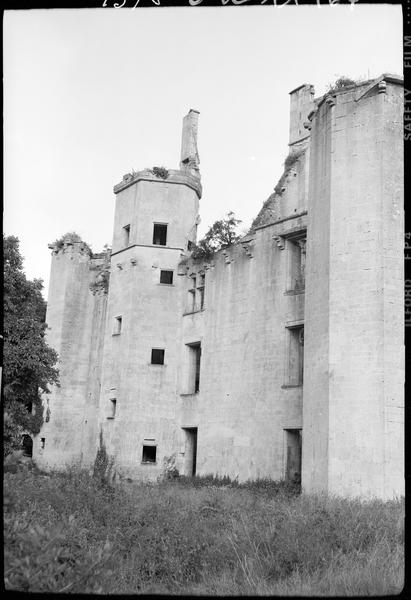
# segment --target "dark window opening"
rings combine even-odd
[[[122,325],[122,317],[120,316],[114,318],[114,328],[113,335],[118,335],[121,333]]]
[[[287,378],[286,385],[296,385],[294,386],[302,385],[303,381],[303,371],[304,349],[304,326],[298,326],[298,327],[287,328],[288,341],[287,356],[288,362],[287,371]]]
[[[152,349],[151,356],[151,364],[156,364],[163,365],[164,363],[165,350],[163,349]]]
[[[111,409],[110,415],[108,418],[114,419],[115,418],[116,410],[116,400],[117,399],[113,398],[111,399],[110,400],[110,411]]]
[[[156,453],[157,447],[153,445],[143,445],[142,460],[143,463],[155,463],[156,461]]]
[[[184,475],[190,477],[196,475],[197,449],[197,440],[198,428],[183,428],[185,435],[184,467]]]
[[[126,248],[129,244],[130,236],[130,225],[127,225],[123,227],[123,244]]]
[[[23,437],[22,441],[23,455],[31,458],[33,454],[33,443],[32,439],[29,435],[25,434]]]
[[[205,276],[206,275],[202,274],[200,276],[199,286],[198,284],[197,288],[199,292],[200,302],[200,309],[203,309],[204,307],[204,301],[205,281]]]
[[[187,250],[190,251],[191,251],[191,250],[193,247],[193,243],[192,241],[188,241],[187,246]]]
[[[163,284],[169,284],[169,285],[173,284],[173,271],[163,270],[161,270],[160,275],[160,283]]]
[[[301,468],[302,446],[302,429],[290,429],[285,431],[285,446],[286,450],[285,475],[287,481],[297,483],[301,483]]]
[[[201,353],[201,349],[200,344],[199,346],[195,348],[196,355],[195,370],[195,390],[194,388],[195,393],[199,392],[200,386],[200,371]]]
[[[26,409],[29,414],[31,414],[33,409],[33,406],[32,401],[28,401],[25,406],[26,406]]]
[[[153,245],[161,245],[165,246],[166,245],[167,237],[167,225],[163,224],[154,224],[153,235]]]
[[[200,379],[201,357],[201,342],[192,344],[188,344],[189,356],[189,366],[188,389],[189,387],[188,393],[198,393],[200,390]]]
[[[45,438],[41,438],[41,449],[44,449],[45,447]]]

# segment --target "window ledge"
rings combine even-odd
[[[168,366],[164,363],[162,364],[156,363],[148,363],[149,366],[159,367],[163,367]]]
[[[107,419],[110,420],[114,420],[115,418],[116,417],[108,416]]]
[[[282,385],[281,388],[284,389],[295,388],[299,388],[303,387],[303,386],[302,382],[301,384],[290,384]]]
[[[184,312],[183,315],[184,316],[197,313],[202,312],[206,311],[205,310],[205,308],[200,308],[202,309],[197,309],[192,311]]]
[[[198,392],[185,393],[181,393],[180,396],[181,397],[186,397],[197,396],[200,392],[200,390],[196,391]]]
[[[120,333],[114,333],[112,334],[113,338],[115,336],[119,336],[122,334]]]
[[[156,465],[157,463],[157,461],[141,461],[140,465]]]
[[[156,285],[170,287],[175,287],[175,284],[174,284],[159,283]]]
[[[284,295],[296,295],[305,294],[305,288],[301,290],[288,290],[284,292]]]

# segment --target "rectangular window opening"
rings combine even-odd
[[[157,447],[154,445],[143,445],[142,460],[143,463],[155,463],[156,461],[156,453]]]
[[[130,226],[129,224],[123,227],[123,245],[124,247],[128,247],[129,246],[130,236]]]
[[[162,365],[164,364],[165,349],[159,349],[153,348],[151,354],[151,364],[155,364]]]
[[[302,435],[302,429],[286,429],[285,431],[285,477],[287,481],[297,483],[301,482]]]
[[[204,309],[204,302],[205,282],[205,276],[204,274],[200,274],[200,279],[199,284],[197,288],[198,289],[200,298],[199,299],[200,309]]]
[[[303,385],[303,370],[304,348],[304,325],[300,326],[292,327],[287,328],[287,368],[286,385],[295,386]]]
[[[197,451],[197,441],[198,429],[193,427],[194,428],[183,428],[185,436],[184,455],[184,463],[183,468],[185,476],[191,477],[196,475]]]
[[[115,398],[111,398],[110,401],[110,414],[108,418],[114,419],[116,414],[116,400]]]
[[[167,270],[161,270],[160,273],[160,282],[161,284],[165,284],[172,285],[173,283],[173,271]]]
[[[167,225],[165,224],[156,224],[155,222],[153,232],[153,245],[161,245],[165,246],[167,241]]]
[[[45,447],[45,438],[41,438],[41,449],[44,449]]]
[[[200,380],[201,358],[201,342],[191,344],[187,344],[188,352],[188,393],[198,393],[200,390]]]
[[[115,316],[114,322],[113,335],[120,335],[122,327],[122,316],[117,316],[116,318]]]
[[[288,264],[289,266],[288,270],[287,291],[303,292],[305,288],[305,268],[306,246],[306,241],[305,236],[288,240]]]

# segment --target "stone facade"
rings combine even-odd
[[[347,496],[390,498],[403,493],[403,320],[402,79],[387,75],[315,98],[312,85],[303,85],[291,92],[290,139],[284,174],[244,238],[207,261],[193,260],[190,250],[196,239],[201,190],[197,141],[198,111],[192,111],[184,118],[180,170],[152,169],[129,174],[115,187],[116,205],[112,252],[93,256],[81,242],[66,240],[61,247],[54,247],[47,317],[49,342],[60,355],[61,384],[46,397],[47,419],[34,445],[34,457],[41,466],[55,469],[71,463],[92,466],[102,441],[119,477],[153,481],[172,468],[186,475],[214,473],[244,480],[264,477],[300,479],[305,492],[326,492]]]

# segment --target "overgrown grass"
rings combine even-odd
[[[333,498],[298,495],[296,487],[264,480],[246,484],[215,477],[176,480],[154,485],[134,484],[113,488],[76,469],[48,476],[21,468],[15,473],[5,473],[5,579],[7,588],[35,592],[110,593],[149,593],[227,595],[358,595],[393,594],[401,591],[403,579],[403,501],[385,503],[376,501],[364,503]]]

